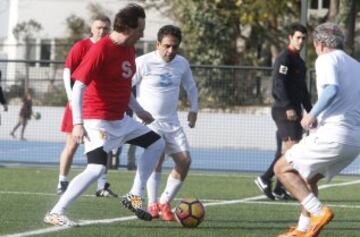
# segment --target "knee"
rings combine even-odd
[[[183,170],[188,170],[190,168],[192,161],[191,156],[188,154],[184,155],[181,156],[176,158],[175,163],[177,167],[182,169]]]
[[[274,172],[277,178],[278,177],[282,174],[283,169],[284,157],[282,157],[275,163],[274,168]]]

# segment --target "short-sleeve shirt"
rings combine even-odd
[[[65,64],[65,68],[69,68],[71,73],[75,71],[76,69],[80,64],[83,58],[94,43],[92,42],[90,38],[86,38],[74,44],[72,48],[70,50],[66,59]],[[72,82],[70,83],[73,85],[75,79],[72,76],[71,78]]]
[[[128,108],[131,90],[131,79],[136,70],[135,63],[135,51],[134,47],[127,47],[116,45],[107,35],[91,47],[72,76],[86,85],[87,87],[84,94],[83,103],[83,119],[90,119],[113,120],[119,120],[123,118],[124,114]]]

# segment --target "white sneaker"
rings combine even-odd
[[[57,226],[61,226],[70,227],[79,226],[79,224],[73,221],[72,221],[66,216],[62,214],[51,213],[47,213],[43,219],[44,223]]]

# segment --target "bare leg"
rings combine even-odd
[[[78,144],[75,142],[70,133],[67,133],[66,136],[66,143],[64,148],[61,154],[60,158],[59,175],[64,176],[68,176],[73,159],[75,153],[78,147]]]

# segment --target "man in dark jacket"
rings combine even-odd
[[[308,113],[312,108],[310,96],[305,82],[306,72],[306,68],[304,60],[300,56],[300,52],[305,43],[307,32],[306,27],[298,23],[294,23],[290,25],[288,34],[289,44],[287,48],[282,51],[276,59],[274,63],[272,93],[274,100],[271,113],[277,127],[276,135],[282,149],[278,147],[274,160],[268,169],[263,175],[258,177],[255,182],[259,188],[268,198],[280,200],[288,199],[289,196],[278,180],[273,192],[271,185],[271,179],[274,175],[273,167],[278,158],[302,138],[303,130],[300,123],[304,108]]]

